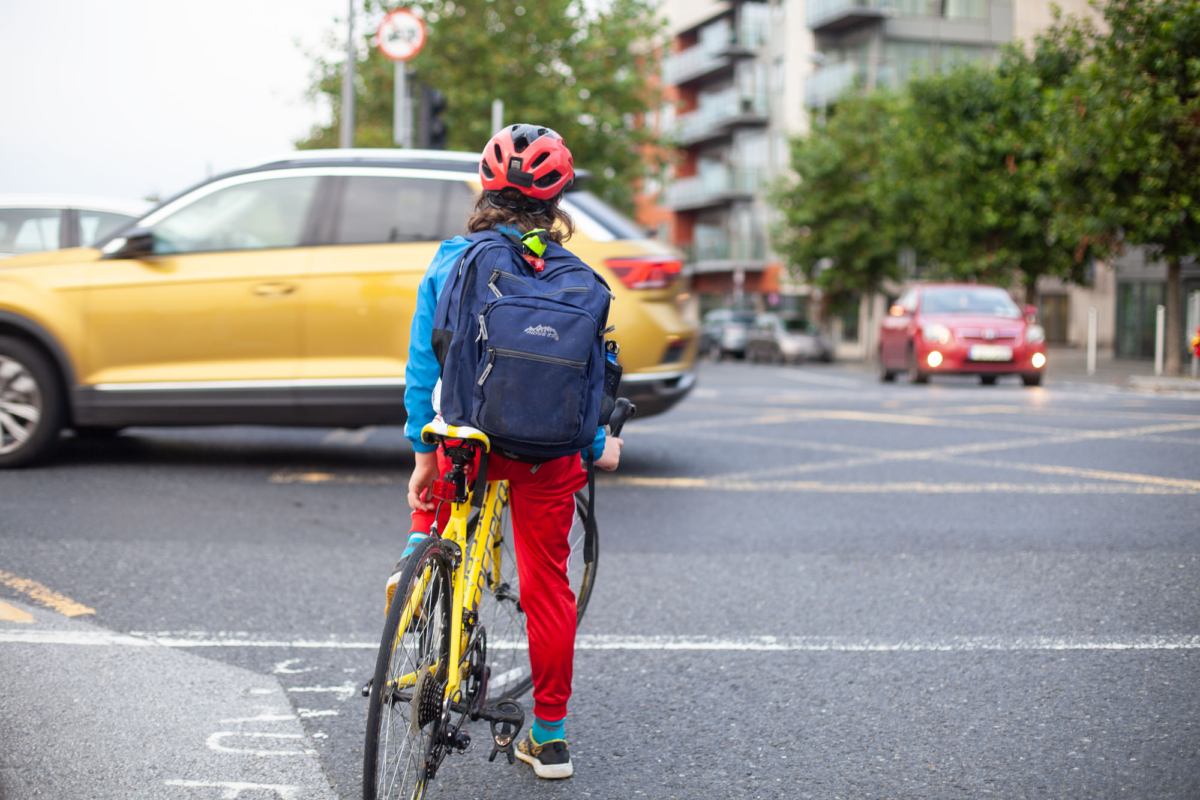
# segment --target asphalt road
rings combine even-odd
[[[1037,389],[950,379],[927,386],[883,385],[850,368],[704,365],[696,392],[670,414],[629,424],[621,471],[600,481],[600,579],[581,632],[568,730],[577,775],[560,783],[538,782],[525,765],[487,764],[486,726],[475,728],[476,749],[446,761],[430,796],[453,798],[1197,798],[1200,786],[1200,398],[1059,384]],[[354,690],[372,670],[382,618],[382,587],[407,532],[403,489],[413,458],[398,431],[135,429],[109,442],[67,440],[54,463],[0,478],[0,797],[358,798],[366,703]]]

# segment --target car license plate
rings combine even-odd
[[[987,361],[1000,362],[1012,360],[1012,348],[1008,346],[996,345],[974,345],[969,348],[969,359],[973,361]]]

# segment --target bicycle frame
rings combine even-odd
[[[466,614],[477,615],[485,580],[490,585],[499,584],[501,571],[501,516],[510,499],[507,481],[489,481],[478,523],[470,530],[471,506],[469,502],[453,503],[448,521],[439,535],[442,540],[455,544],[462,556],[452,572],[451,631],[445,694],[442,701],[452,700],[462,683],[470,632],[464,622]],[[416,605],[424,595],[426,576],[416,587],[402,612],[393,648],[397,647],[416,609]],[[417,676],[414,672],[398,677],[393,688],[407,688],[415,685]]]

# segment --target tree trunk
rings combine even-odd
[[[1038,275],[1031,275],[1026,272],[1025,281],[1025,305],[1037,306],[1038,302],[1038,296],[1037,285]]]
[[[1165,374],[1176,376],[1182,374],[1182,351],[1181,343],[1183,336],[1181,313],[1182,308],[1181,293],[1182,286],[1180,257],[1171,255],[1167,260],[1167,276],[1165,288],[1165,361],[1164,368]]]
[[[860,340],[863,345],[863,356],[862,360],[866,363],[870,363],[875,360],[877,348],[875,344],[876,336],[874,312],[876,294],[874,290],[869,290],[866,295],[867,310],[865,330],[860,332]]]

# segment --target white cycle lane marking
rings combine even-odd
[[[223,781],[172,780],[167,780],[164,785],[177,787],[196,788],[214,788],[222,790],[220,796],[221,800],[241,800],[242,792],[261,793],[268,793],[282,800],[298,800],[302,796],[299,792],[299,787],[288,785],[269,784]]]
[[[228,731],[219,731],[211,734],[206,741],[206,746],[213,751],[223,753],[251,755],[257,757],[288,756],[309,756],[318,754],[316,750],[308,748],[304,748],[296,750],[268,748],[264,749],[253,747],[232,747],[224,744],[225,739],[238,738],[273,741],[278,740],[301,741],[305,738],[303,734],[295,733],[246,732]]]

